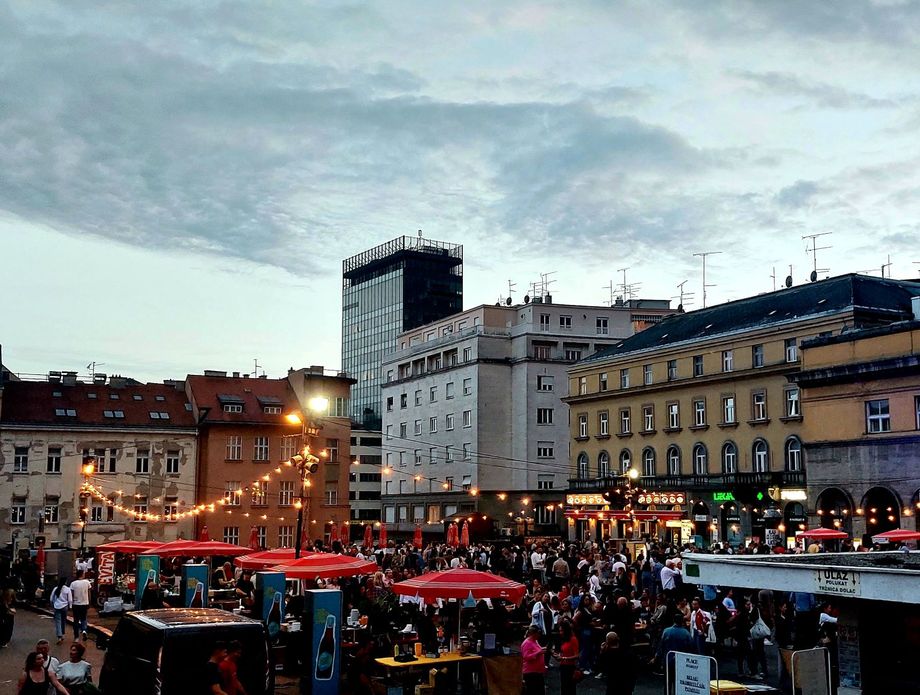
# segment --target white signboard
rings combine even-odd
[[[710,689],[710,658],[703,656],[679,652],[675,652],[675,695],[709,695]]]
[[[830,568],[815,570],[815,591],[819,594],[830,594],[839,596],[854,597],[860,596],[860,574],[851,570],[837,569]]]

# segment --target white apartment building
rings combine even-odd
[[[558,533],[557,511],[567,485],[569,461],[569,411],[560,398],[567,395],[566,367],[608,346],[670,313],[668,301],[633,300],[610,307],[554,304],[546,297],[518,306],[480,306],[399,335],[397,350],[382,361],[383,470],[381,492],[383,521],[396,533],[413,531],[416,523],[423,523],[423,532],[440,535],[445,520],[475,512],[479,521],[491,520],[496,533]]]

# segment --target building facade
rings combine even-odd
[[[0,517],[0,533],[16,545],[44,538],[47,547],[92,547],[114,539],[169,540],[193,537],[192,520],[179,513],[194,504],[196,496],[195,468],[197,449],[195,422],[184,394],[176,383],[142,384],[132,380],[96,374],[92,384],[78,381],[75,373],[56,373],[43,382],[9,381],[4,385],[0,424],[0,469],[4,485],[3,502],[10,511]],[[92,484],[92,494],[84,492],[83,483]]]
[[[833,335],[858,327],[882,325],[910,317],[910,298],[920,284],[847,275],[673,316],[569,369],[567,402],[571,411],[571,475],[567,514],[570,536],[626,537],[638,532],[685,541],[696,535],[705,543],[716,540],[737,543],[754,536],[769,544],[784,543],[806,522],[806,462],[804,423],[810,415],[793,376],[801,370],[801,341]],[[629,514],[615,490],[625,488],[624,472],[636,470]]]
[[[802,371],[792,377],[802,390],[803,407],[809,414],[802,431],[808,463],[808,497],[809,525],[841,529],[870,544],[872,535],[896,528],[918,529],[917,515],[920,510],[920,297],[914,308],[915,320],[872,329],[856,330],[803,343]]]
[[[421,522],[424,532],[441,533],[444,521],[458,515],[484,517],[506,533],[558,533],[557,507],[564,493],[568,450],[568,409],[560,400],[569,364],[632,334],[637,322],[657,319],[669,312],[668,302],[637,302],[608,307],[553,304],[548,296],[519,306],[480,306],[399,335],[397,350],[383,360],[383,476],[381,484],[383,519],[394,531],[409,533]]]
[[[351,392],[351,418],[356,425],[371,431],[379,431],[381,422],[380,404],[381,360],[394,348],[396,338],[400,333],[462,311],[463,299],[462,246],[418,237],[402,236],[343,261],[342,326],[342,369],[356,380]]]
[[[197,534],[206,526],[210,538],[247,545],[254,532],[261,547],[293,547],[296,540],[296,527],[299,505],[304,509],[305,536],[311,540],[328,538],[333,523],[339,526],[348,519],[348,482],[350,423],[347,413],[348,390],[352,381],[340,375],[326,375],[321,367],[291,371],[285,379],[251,378],[214,371],[186,377],[185,388],[199,430]],[[285,464],[306,445],[322,459],[318,472],[308,477],[301,506],[301,478],[296,468]],[[318,415],[309,412],[308,402],[317,395],[328,400],[328,411]],[[291,422],[287,417],[293,413],[301,419],[300,425]]]
[[[355,540],[363,537],[363,526],[381,521],[381,463],[382,459],[381,434],[360,430],[352,430],[351,449],[352,463],[349,479],[349,497],[352,524],[351,537]]]

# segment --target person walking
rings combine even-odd
[[[73,603],[71,590],[67,585],[67,577],[62,576],[51,593],[50,600],[54,613],[54,621],[57,639],[57,644],[61,644],[64,640],[65,631],[67,619],[67,614]]]
[[[14,606],[15,598],[15,589],[4,589],[0,595],[0,648],[8,647],[14,630],[16,610]]]
[[[90,581],[84,577],[84,571],[79,569],[76,573],[76,578],[70,583],[70,589],[72,597],[71,602],[73,613],[73,622],[74,636],[75,640],[86,639],[87,621],[92,585]]]
[[[545,695],[545,678],[546,668],[545,657],[546,649],[539,644],[538,639],[542,634],[539,628],[532,625],[527,630],[525,639],[521,644],[522,667],[524,686],[524,695]]]
[[[17,695],[49,695],[49,684],[58,692],[64,695],[69,695],[67,691],[54,675],[45,669],[45,657],[41,653],[32,651],[26,658],[24,670],[19,677]]]
[[[85,648],[81,642],[74,642],[70,648],[68,660],[59,663],[55,669],[55,674],[61,683],[71,695],[82,695],[86,685],[92,683],[92,665],[83,659]]]
[[[577,682],[575,673],[579,659],[579,642],[573,633],[571,626],[567,623],[561,623],[560,628],[560,649],[554,656],[560,664],[561,695],[575,695]]]

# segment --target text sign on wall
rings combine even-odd
[[[578,494],[574,495],[567,495],[566,502],[568,506],[591,505],[603,505],[608,503],[601,494]]]
[[[851,597],[860,597],[860,574],[851,570],[835,569],[820,569],[815,571],[815,593]]]
[[[710,695],[710,657],[680,652],[674,652],[675,662],[675,695]]]

